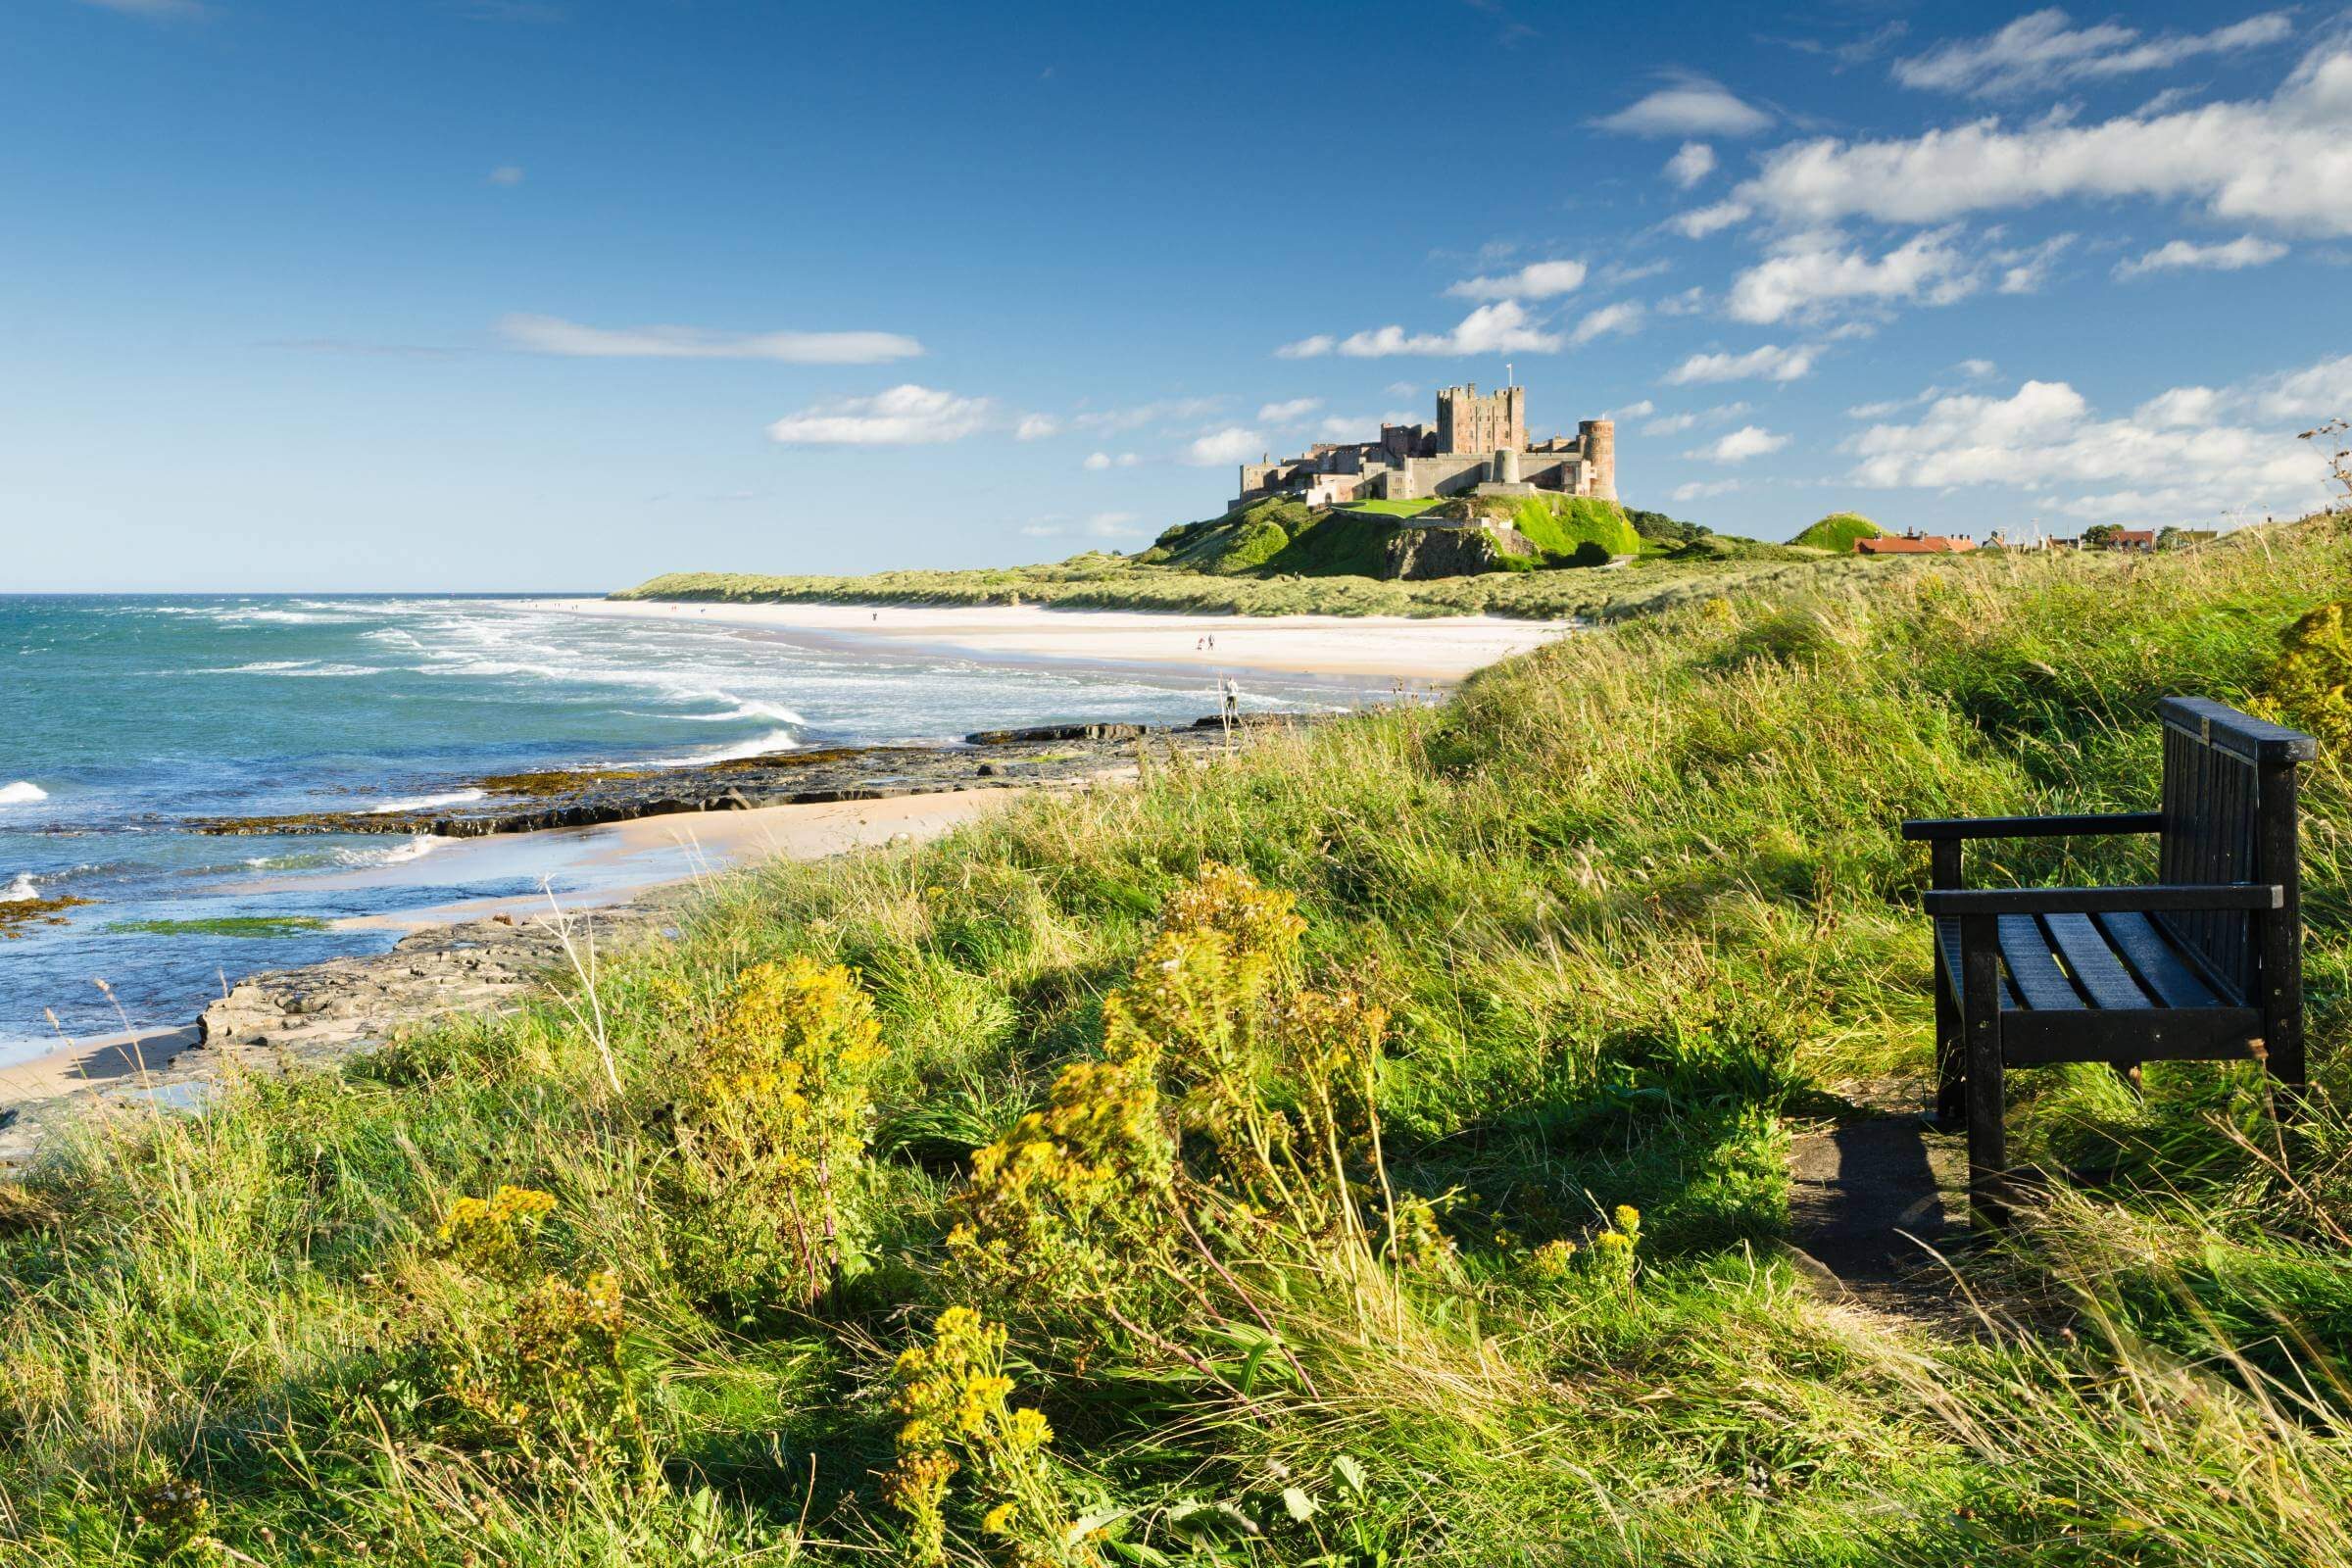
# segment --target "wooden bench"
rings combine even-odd
[[[2305,1082],[2298,888],[2296,767],[2317,755],[2313,738],[2202,699],[2167,698],[2159,706],[2164,734],[2161,808],[2153,813],[1905,821],[1903,837],[1933,845],[1932,890],[1922,900],[1935,927],[1938,1122],[1968,1128],[1970,1204],[1979,1226],[1997,1227],[2007,1218],[2009,1190],[2003,1103],[2004,1069],[2071,1061],[2107,1061],[2129,1076],[2149,1059],[2259,1059],[2292,1100]],[[2107,835],[2151,833],[2159,838],[2157,884],[2107,888],[1967,889],[1961,850],[1969,839]]]

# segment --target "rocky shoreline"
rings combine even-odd
[[[237,1074],[278,1075],[296,1069],[326,1070],[388,1042],[405,1029],[453,1014],[511,1011],[541,992],[548,978],[571,962],[570,952],[598,954],[673,928],[684,891],[664,888],[621,906],[518,918],[505,916],[416,931],[387,952],[251,975],[205,1008],[192,1028],[154,1031],[134,1043],[94,1044],[74,1063],[80,1076],[73,1088],[6,1104],[6,1072],[0,1070],[0,1176],[28,1165],[47,1133],[66,1116],[196,1108],[216,1085]]]
[[[495,775],[471,781],[485,800],[424,811],[330,811],[272,816],[198,818],[187,824],[196,831],[218,835],[368,833],[460,838],[606,824],[670,814],[880,799],[954,791],[1072,782],[1136,762],[1140,755],[1184,760],[1222,750],[1236,728],[1289,727],[1313,721],[1308,714],[1252,712],[1231,721],[1211,715],[1185,726],[1087,723],[974,732],[956,746],[875,746],[806,749],[675,767],[588,769]]]

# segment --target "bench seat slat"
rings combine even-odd
[[[2250,1054],[2246,1043],[2261,1032],[2260,1013],[2252,1009],[2225,1007],[2208,1009],[2142,1008],[2108,1012],[2086,1009],[2071,1012],[2003,1012],[2000,1051],[2006,1066],[2031,1066],[2069,1061],[2242,1059]]]
[[[2047,938],[2034,915],[2004,915],[1997,917],[1998,944],[2004,960],[2026,1008],[2035,1011],[2080,1010],[2084,1003],[2052,955]]]
[[[2131,966],[2149,990],[2165,1006],[2177,1008],[2207,1008],[2230,1004],[2200,978],[2164,933],[2145,913],[2109,913],[2094,917],[2113,948]]]
[[[2103,1009],[2146,1008],[2154,1004],[2113,953],[2089,916],[2077,913],[2061,913],[2044,916],[2045,931],[2094,1006]]]

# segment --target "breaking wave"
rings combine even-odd
[[[760,736],[712,751],[684,757],[657,759],[653,766],[700,766],[792,749],[800,744],[799,736],[790,729],[778,728]]]
[[[428,809],[440,807],[469,803],[486,798],[486,792],[479,788],[466,788],[458,791],[394,800],[368,808],[368,814],[386,814]]]
[[[25,805],[39,802],[48,798],[46,791],[28,781],[19,780],[0,787],[0,806]]]

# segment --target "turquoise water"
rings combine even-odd
[[[374,836],[213,838],[184,831],[185,817],[392,808],[460,797],[472,776],[523,768],[705,760],[811,745],[954,738],[973,728],[1081,718],[1185,722],[1216,709],[1210,674],[1005,662],[862,645],[855,638],[582,617],[484,597],[0,597],[0,898],[77,896],[94,902],[0,946],[0,1061],[33,1054],[58,1039],[189,1021],[205,998],[247,972],[388,947],[397,932],[333,928],[259,938],[125,932],[124,922],[224,916],[364,916],[533,891],[545,877],[561,892],[588,891],[603,869],[561,852],[468,859],[433,840]],[[1346,706],[1379,694],[1370,684],[1244,678],[1250,706]],[[436,854],[488,870],[470,879],[434,872]],[[355,879],[352,869],[386,866],[399,873]]]

